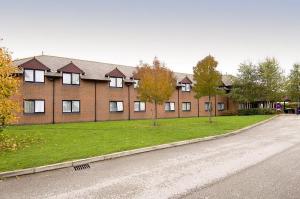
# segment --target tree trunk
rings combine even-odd
[[[154,101],[154,105],[153,118],[153,126],[157,126],[157,105],[156,101]]]

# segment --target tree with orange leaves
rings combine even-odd
[[[157,124],[156,119],[157,121],[157,105],[162,105],[165,101],[169,99],[176,88],[176,80],[173,72],[166,68],[164,64],[161,64],[159,60],[155,58],[152,65],[144,64],[140,67],[137,68],[137,72],[134,75],[139,81],[137,89],[138,94],[141,101],[148,102],[154,105],[154,110],[152,110],[153,118],[153,125],[156,126]]]
[[[18,90],[20,85],[20,81],[16,78],[15,79],[15,75],[18,69],[15,67],[13,65],[11,57],[9,53],[5,48],[1,47],[0,48],[0,133],[7,125],[16,120],[16,114],[20,109],[19,103],[12,99],[12,97],[18,93]]]

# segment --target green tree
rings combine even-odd
[[[291,70],[286,83],[286,88],[287,94],[290,100],[299,102],[298,103],[298,107],[300,107],[300,64],[294,64],[293,69]]]
[[[246,63],[241,63],[239,67],[237,77],[233,79],[233,86],[231,91],[228,95],[233,98],[235,101],[246,104],[246,108],[250,108],[250,104],[260,99],[260,94],[259,81],[258,70],[256,66],[252,63],[250,62],[248,63],[244,62]]]
[[[261,96],[263,100],[267,102],[267,107],[270,108],[271,103],[274,102],[282,100],[284,83],[283,80],[284,80],[283,73],[279,66],[279,64],[275,58],[266,58],[263,62],[259,63],[258,68],[258,73],[260,84],[260,88],[262,92]]]
[[[220,87],[221,83],[221,73],[216,70],[218,63],[214,58],[213,56],[209,55],[202,60],[198,62],[196,66],[193,69],[193,76],[195,83],[193,87],[193,91],[195,92],[195,98],[199,99],[200,98],[204,96],[208,96],[209,100],[209,121],[211,124],[212,120],[212,102],[211,100],[212,96],[216,96],[216,95],[221,93]]]
[[[19,104],[14,100],[11,98],[14,96],[18,93],[18,90],[20,85],[20,81],[16,78],[15,79],[15,74],[17,70],[17,68],[13,66],[12,60],[10,55],[5,48],[0,48],[0,131],[3,131],[4,127],[12,122],[16,120],[16,115],[20,108]]]
[[[152,65],[145,64],[140,67],[138,67],[136,72],[133,76],[140,80],[139,81],[137,89],[138,94],[140,101],[148,102],[154,105],[154,110],[152,111],[153,117],[153,125],[156,126],[157,124],[157,105],[162,105],[165,101],[169,99],[176,88],[176,79],[173,72],[168,69],[155,58]]]

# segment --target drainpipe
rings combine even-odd
[[[94,92],[95,98],[95,102],[94,106],[95,108],[95,112],[94,110],[95,115],[94,118],[95,116],[94,120],[96,123],[97,119],[97,83],[96,80],[94,86],[95,90]]]
[[[53,80],[52,85],[53,83],[52,87],[53,85],[52,92],[52,123],[55,124],[55,78],[53,78]]]
[[[130,104],[131,103],[130,96],[130,86],[128,83],[127,87],[128,85],[128,120],[131,120],[131,114],[130,111],[131,113]]]
[[[178,118],[180,118],[180,111],[179,98],[179,90],[181,89],[178,89]]]

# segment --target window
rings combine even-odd
[[[205,102],[205,111],[207,111],[211,110],[212,106],[211,108],[211,103],[207,102]]]
[[[123,112],[123,102],[121,101],[111,101],[110,104],[110,112]]]
[[[29,82],[33,82],[34,80],[34,70],[27,70],[27,69],[24,71],[25,75],[25,81]]]
[[[63,84],[71,84],[71,74],[69,73],[63,73]]]
[[[44,71],[36,70],[35,71],[35,82],[44,82]]]
[[[34,82],[43,83],[44,81],[44,73],[46,73],[42,70],[38,70],[26,69],[24,71],[24,80],[27,82]]]
[[[44,113],[45,111],[45,101],[43,100],[24,100],[24,113]]]
[[[217,106],[218,110],[218,111],[222,111],[225,110],[225,104],[223,103],[218,103],[218,108]]]
[[[175,111],[175,102],[166,102],[165,105],[165,111]]]
[[[137,112],[142,112],[146,111],[145,102],[136,101],[135,103],[134,101],[134,111]]]
[[[138,88],[139,80],[134,80],[134,88]]]
[[[63,100],[62,107],[63,105],[63,113],[79,113],[80,111],[80,101],[78,100]]]
[[[182,88],[181,86],[182,90],[182,91],[187,92],[191,91],[191,85],[189,84],[182,84]]]
[[[110,77],[110,82],[109,86],[112,87],[122,88],[123,86],[123,78]]]
[[[74,85],[79,85],[80,83],[80,75],[77,73],[63,73],[63,84]]]
[[[191,111],[191,102],[183,102],[182,105],[182,111]]]

